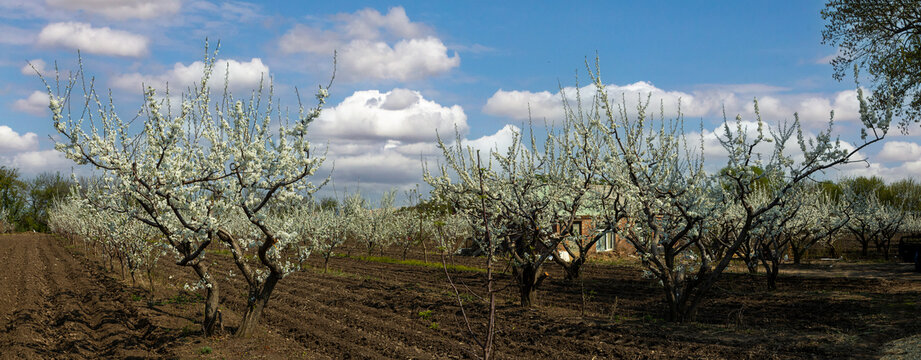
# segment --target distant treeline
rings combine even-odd
[[[58,173],[42,173],[30,179],[25,179],[16,168],[0,166],[0,231],[33,231],[44,232],[48,230],[48,210],[56,199],[65,198],[70,192],[72,180]]]
[[[842,186],[846,184],[850,186],[854,191],[867,197],[875,196],[884,204],[904,209],[910,212],[917,213],[921,213],[921,184],[912,179],[904,179],[888,184],[878,177],[874,176],[872,177],[860,177],[843,179],[837,182],[825,181],[820,183],[822,189],[836,199],[842,192]]]
[[[42,173],[30,179],[25,179],[16,168],[0,166],[0,232],[7,230],[44,232],[48,230],[48,210],[56,199],[64,198],[69,195],[73,184],[71,178],[57,173]],[[914,212],[921,212],[921,184],[912,179],[901,180],[888,184],[878,177],[843,178],[837,182],[823,181],[818,184],[824,191],[835,197],[841,193],[841,187],[847,183],[854,189],[868,196],[876,196],[885,204],[896,206]],[[317,199],[317,206],[324,209],[336,209],[338,204],[335,198]],[[420,209],[426,212],[443,212],[445,209],[433,209],[427,208],[431,204],[423,203]]]

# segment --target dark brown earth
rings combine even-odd
[[[122,287],[118,281],[99,272],[95,267],[78,261],[51,237],[46,235],[22,234],[0,236],[0,331],[0,359],[52,358],[94,358],[99,357],[116,358],[145,357],[160,343],[170,341],[145,317],[140,315],[124,292],[119,291]]]
[[[93,256],[44,234],[0,235],[0,345],[0,358],[194,358],[423,359],[470,358],[474,350],[442,268],[384,263],[355,258],[362,250],[349,251],[353,257],[335,257],[328,273],[312,269],[288,276],[279,284],[266,310],[261,335],[241,341],[226,334],[204,339],[200,333],[201,295],[181,290],[184,283],[193,283],[191,271],[162,261],[155,273],[156,292],[151,293],[147,283],[134,286],[115,272],[107,271]],[[799,273],[780,276],[778,291],[764,291],[764,278],[728,273],[701,311],[699,324],[671,324],[662,320],[661,289],[643,277],[636,266],[600,262],[589,265],[583,283],[564,281],[553,263],[546,267],[552,276],[540,289],[539,307],[528,309],[518,308],[507,274],[500,275],[498,352],[500,359],[666,359],[670,358],[735,359],[878,359],[886,342],[921,333],[921,279],[903,272],[902,265],[868,264],[868,276],[860,276],[860,265],[850,263],[840,275],[821,265],[804,266]],[[222,311],[227,333],[239,322],[244,305],[242,278],[221,276]],[[467,286],[482,294],[482,273],[460,272],[452,274],[462,290]],[[225,273],[233,266],[225,252],[208,253],[215,274]],[[475,296],[464,295],[468,311],[480,325],[485,308]],[[479,258],[455,258],[464,265],[483,266]],[[319,269],[319,258],[310,262]]]

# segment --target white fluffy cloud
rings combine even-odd
[[[168,83],[171,90],[184,90],[189,86],[200,82],[204,67],[204,63],[200,60],[187,65],[180,63],[174,64],[173,68],[161,74],[149,74],[133,73],[125,74],[115,77],[110,84],[114,87],[129,90],[140,90],[142,83],[162,91]],[[260,58],[252,58],[249,62],[221,59],[216,61],[210,84],[214,87],[223,87],[225,72],[228,76],[230,89],[249,89],[257,87],[264,78],[268,82],[269,74],[269,69]]]
[[[340,14],[330,18],[334,24],[331,30],[322,27],[298,24],[281,37],[279,45],[284,53],[306,53],[328,56],[338,49],[338,65],[344,78],[348,80],[394,80],[405,81],[416,80],[444,73],[460,65],[460,58],[456,53],[449,57],[447,48],[441,40],[434,36],[432,31],[428,26],[410,21],[402,7],[393,7],[385,15],[373,9],[364,9],[352,14]]]
[[[657,114],[662,104],[667,116],[674,115],[680,106],[681,112],[688,117],[721,117],[724,108],[731,119],[736,113],[751,120],[754,116],[753,99],[757,98],[762,118],[771,123],[791,119],[797,111],[801,120],[807,127],[818,127],[827,124],[830,111],[835,110],[835,121],[855,121],[859,119],[859,105],[854,90],[840,91],[828,97],[814,94],[779,94],[780,88],[751,84],[745,85],[711,86],[691,92],[663,90],[648,82],[642,81],[625,85],[606,84],[606,90],[615,104],[623,104],[629,113],[634,114],[639,102],[649,100],[649,111]],[[531,119],[552,123],[563,117],[563,102],[560,92],[553,93],[546,91],[537,92],[500,89],[491,96],[482,110],[488,114],[518,120],[527,120],[530,112]],[[578,89],[584,102],[590,102],[596,91],[593,84]],[[575,106],[577,88],[567,86],[561,91],[570,105]]]
[[[15,168],[25,175],[32,175],[44,172],[52,172],[56,171],[67,172],[76,165],[61,153],[52,149],[40,151],[38,135],[32,132],[20,133],[5,125],[0,125],[0,165]]]
[[[280,45],[282,50],[289,53],[304,52],[331,53],[342,45],[353,40],[373,40],[390,41],[398,39],[424,38],[432,35],[433,31],[427,25],[411,22],[402,7],[394,7],[389,10],[387,14],[383,14],[373,9],[363,9],[351,14],[340,14],[332,16],[330,20],[334,23],[332,30],[298,24],[281,38]]]
[[[674,113],[678,108],[680,102],[682,112],[687,116],[699,116],[712,112],[715,105],[719,106],[719,93],[695,94],[677,91],[664,91],[645,81],[634,83],[625,85],[607,85],[606,90],[611,98],[617,103],[625,102],[627,111],[635,111],[639,101],[646,102],[649,95],[650,110],[658,111],[660,102],[665,109]],[[529,116],[529,108],[531,118],[537,120],[546,119],[549,124],[563,117],[563,102],[560,92],[552,93],[545,91],[538,92],[522,91],[506,91],[500,89],[488,99],[483,111],[488,114],[505,117],[517,120],[526,120]],[[596,91],[594,85],[589,85],[578,89],[571,87],[563,88],[562,93],[571,106],[576,106],[576,94],[580,91],[583,101],[590,102]],[[734,102],[736,100],[724,96],[722,100]]]
[[[417,91],[397,88],[386,92],[375,90],[357,91],[336,105],[328,108],[311,126],[311,135],[313,142],[328,151],[324,168],[327,172],[335,166],[332,176],[340,191],[345,187],[353,188],[360,184],[363,191],[373,193],[392,188],[407,189],[413,185],[422,182],[423,162],[433,167],[441,158],[441,152],[437,147],[436,129],[446,143],[453,144],[455,140],[455,125],[462,138],[462,143],[487,152],[493,149],[505,150],[511,145],[513,133],[519,129],[509,124],[496,132],[470,140],[466,136],[468,131],[467,118],[459,105],[442,105],[425,98]]]
[[[856,90],[844,90],[836,93],[828,97],[815,95],[767,96],[759,97],[759,107],[763,118],[767,121],[792,120],[794,113],[798,113],[801,121],[808,126],[825,126],[829,120],[831,111],[834,111],[834,121],[839,122],[852,122],[859,121],[859,103]],[[736,110],[744,116],[753,116],[754,112],[751,105]]]
[[[439,39],[432,37],[417,39],[408,39],[401,40],[391,46],[383,42],[376,42],[365,40],[355,40],[343,46],[339,59],[344,74],[350,79],[390,79],[402,81],[418,80],[426,77],[444,73],[460,65],[460,57],[456,54],[452,57],[447,56],[447,48]]]
[[[41,150],[27,151],[16,153],[10,156],[0,156],[0,164],[15,168],[27,175],[37,174],[43,172],[69,172],[76,164],[59,152],[52,149],[50,150]]]
[[[513,125],[506,125],[494,134],[482,136],[482,137],[470,140],[462,141],[463,145],[471,146],[475,149],[480,150],[482,155],[485,156],[493,151],[503,154],[512,146],[513,140],[516,133],[520,134],[521,129]]]
[[[913,142],[899,141],[887,141],[883,146],[882,150],[878,153],[876,157],[878,161],[896,161],[900,162],[917,161],[921,160],[921,145]]]
[[[135,57],[145,55],[148,51],[149,40],[144,36],[120,30],[115,30],[108,27],[94,28],[89,23],[73,22],[60,22],[49,24],[42,29],[38,36],[38,45],[70,48],[96,54]]]
[[[813,62],[816,64],[825,65],[832,63],[830,62],[842,54],[841,53],[840,49],[834,53],[825,56],[817,59]]]
[[[14,109],[37,116],[50,115],[49,104],[49,97],[46,92],[38,91],[33,91],[27,98],[16,100],[13,105]]]
[[[896,181],[904,179],[918,179],[921,175],[921,159],[910,161],[901,162],[889,165],[878,162],[872,157],[858,157],[858,159],[868,159],[864,162],[856,162],[840,166],[829,173],[830,177],[834,178],[855,177],[861,176],[866,177],[870,177],[874,176],[879,177],[888,182]]]
[[[453,137],[455,126],[462,135],[468,131],[467,118],[462,108],[457,105],[448,107],[423,98],[419,92],[399,88],[383,93],[377,90],[357,91],[336,106],[326,109],[313,125],[312,130],[325,137],[340,139],[359,140],[392,141],[410,144],[426,141],[430,142],[435,140],[436,132],[444,136]]]
[[[422,183],[423,166],[429,166],[431,171],[438,172],[435,166],[442,161],[441,153],[433,139],[427,141],[408,144],[392,141],[366,142],[362,145],[348,146],[335,139],[331,139],[326,166],[327,170],[336,164],[332,175],[336,184],[340,186],[355,186],[360,184],[364,190],[371,189],[373,193],[395,188],[407,189],[415,184]],[[520,130],[512,125],[506,125],[495,133],[470,140],[462,138],[461,143],[482,151],[485,160],[491,150],[505,151],[512,143],[513,134]],[[455,144],[453,138],[444,139],[449,146]]]
[[[35,133],[29,132],[21,135],[8,126],[4,125],[0,125],[0,153],[5,153],[22,151],[34,148],[38,145],[38,137]]]
[[[536,92],[524,91],[507,91],[500,89],[491,96],[482,110],[486,113],[492,115],[505,117],[517,120],[527,120],[529,117],[533,119],[540,120],[546,119],[549,122],[562,118],[563,114],[563,105],[559,93],[553,94],[547,91]]]
[[[409,157],[394,151],[383,150],[381,151],[350,156],[343,156],[330,159],[335,162],[335,169],[333,175],[337,182],[341,181],[349,183],[365,183],[388,184],[394,186],[420,182],[422,178],[422,171],[421,160],[417,157]]]
[[[430,28],[423,24],[411,22],[403,8],[398,6],[390,9],[386,15],[382,14],[376,10],[368,8],[357,11],[352,14],[340,14],[333,17],[340,23],[340,27],[345,31],[347,36],[355,38],[368,39],[380,38],[389,34],[396,37],[411,38],[428,34],[432,32]]]

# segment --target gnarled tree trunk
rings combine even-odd
[[[208,272],[205,264],[199,262],[191,266],[199,277],[206,285],[206,294],[204,314],[204,320],[202,326],[204,336],[210,336],[215,335],[218,323],[219,288],[217,283]]]
[[[532,263],[528,263],[517,266],[513,266],[513,275],[515,278],[519,289],[520,301],[520,305],[523,307],[530,307],[536,304],[537,298],[537,289],[540,284],[547,276],[546,274],[540,272],[540,266],[536,266]]]
[[[250,337],[258,328],[258,324],[261,318],[262,312],[269,300],[271,294],[278,281],[281,277],[277,274],[273,272],[267,277],[262,286],[254,289],[250,289],[249,296],[247,303],[247,309],[244,315],[240,326],[236,331],[235,336],[242,337]]]

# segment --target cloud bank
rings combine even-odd
[[[84,51],[88,53],[106,55],[130,57],[139,57],[147,54],[149,41],[147,37],[125,31],[112,29],[108,27],[95,28],[86,22],[64,22],[52,23],[45,26],[38,35],[37,43],[42,46],[53,47],[60,47]]]
[[[168,84],[171,89],[183,90],[192,85],[200,83],[204,68],[204,62],[198,61],[189,64],[175,63],[173,68],[160,74],[154,74],[130,73],[117,76],[111,81],[111,86],[126,90],[139,90],[141,85],[151,86],[159,90],[164,90]],[[224,76],[227,75],[230,88],[238,90],[257,88],[262,80],[269,81],[269,67],[263,63],[260,58],[252,58],[249,62],[226,59],[220,59],[215,62],[212,76],[209,83],[213,87],[222,88],[224,84]]]
[[[393,7],[385,15],[373,9],[365,9],[349,14],[339,14],[331,18],[332,26],[297,24],[280,38],[279,47],[282,52],[290,54],[303,53],[325,56],[331,56],[334,51],[338,51],[338,66],[344,79],[349,81],[368,80],[387,80],[408,81],[417,80],[445,73],[460,65],[460,57],[455,53],[451,56],[443,42],[435,36],[433,30],[426,25],[410,21],[402,7]]]
[[[675,116],[679,108],[684,116],[692,118],[709,117],[722,117],[723,109],[731,120],[737,113],[747,119],[754,118],[753,100],[757,98],[762,118],[769,122],[793,120],[793,114],[797,112],[804,126],[815,128],[827,125],[831,111],[835,110],[835,121],[854,122],[859,120],[859,106],[856,90],[846,90],[827,96],[816,94],[782,94],[780,89],[756,84],[717,86],[712,86],[689,92],[661,89],[648,82],[641,81],[625,85],[608,84],[604,88],[614,104],[622,105],[629,115],[635,115],[638,104],[649,102],[647,113],[659,114],[661,104],[666,116]],[[589,105],[597,91],[593,84],[579,88],[567,87],[554,93],[548,91],[498,90],[488,99],[482,111],[487,114],[520,121],[530,119],[554,123],[564,116],[563,97],[571,106],[576,106],[576,94],[580,92],[585,106]]]

